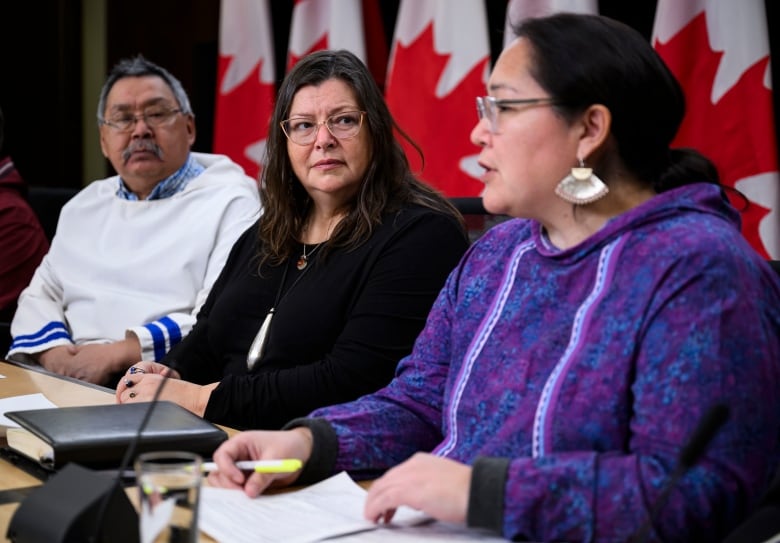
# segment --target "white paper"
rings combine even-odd
[[[141,543],[154,543],[156,538],[169,524],[170,520],[173,516],[176,503],[175,499],[162,500],[152,511],[146,501],[142,501],[141,506],[141,515],[143,520],[140,524],[140,535]]]
[[[499,538],[462,527],[435,522],[424,513],[405,507],[399,508],[390,525],[376,524],[365,519],[363,513],[366,491],[352,480],[345,471],[324,481],[295,491],[249,498],[240,490],[216,488],[205,486],[201,489],[199,513],[199,529],[220,543],[261,543],[265,542],[308,543],[326,540],[379,541],[506,541]]]
[[[33,393],[35,394],[21,395],[0,399],[0,432],[5,436],[5,429],[10,427],[19,428],[17,423],[5,417],[5,412],[14,411],[52,408],[58,407],[49,400],[41,393]]]
[[[363,518],[366,490],[354,482],[345,471],[322,482],[294,491],[271,495],[263,495],[251,500],[241,491],[204,486],[201,490],[199,513],[199,529],[221,543],[279,542],[310,543],[322,541],[387,542],[440,542],[465,541],[502,542],[506,540],[484,532],[433,520],[423,513],[406,507],[399,508],[390,524],[376,524]]]
[[[372,531],[354,535],[341,536],[328,541],[335,541],[339,543],[384,543],[388,542],[397,543],[447,543],[463,541],[470,542],[478,541],[482,543],[506,543],[507,540],[494,535],[488,532],[474,529],[465,528],[464,526],[435,521],[426,524],[413,526],[383,525]]]

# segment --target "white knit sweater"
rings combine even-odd
[[[193,158],[207,169],[176,195],[159,200],[129,201],[116,196],[118,181],[117,176],[93,182],[82,190],[63,207],[51,248],[20,297],[11,328],[13,342],[6,359],[23,359],[25,354],[37,353],[58,345],[109,342],[124,339],[126,331],[133,331],[141,341],[143,359],[158,360],[191,329],[198,311],[220,271],[236,238],[257,220],[261,210],[256,182],[244,174],[241,168],[224,156],[194,153]]]

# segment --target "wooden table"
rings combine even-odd
[[[59,406],[98,405],[111,404],[115,402],[113,391],[107,388],[91,385],[67,378],[54,376],[41,370],[23,367],[0,361],[0,372],[5,378],[0,380],[0,398],[36,393],[43,393],[50,401]],[[3,459],[0,459],[0,491],[17,488],[21,489],[41,484],[40,480]],[[12,516],[19,503],[5,503],[0,506],[0,539],[7,542],[5,535]],[[7,445],[3,435],[0,439],[0,445]]]
[[[38,368],[0,361],[0,375],[5,376],[0,381],[0,398],[36,393],[42,393],[52,402],[59,406],[103,405],[115,403],[114,390],[73,379],[52,374]],[[4,459],[0,458],[0,492],[16,489],[24,490],[32,486],[40,485],[41,481]],[[0,503],[0,541],[7,542],[6,534],[11,519],[19,503]],[[130,492],[133,488],[128,488],[128,494],[134,503],[135,492]],[[201,535],[201,541],[214,541],[209,537]],[[0,439],[0,447],[7,444],[3,435]],[[231,435],[237,432],[232,429],[222,427]]]

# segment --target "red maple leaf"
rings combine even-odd
[[[441,190],[448,196],[476,196],[482,191],[482,183],[460,170],[459,163],[464,157],[476,154],[478,149],[470,142],[470,133],[476,122],[475,97],[484,94],[485,87],[482,77],[488,61],[488,57],[474,66],[463,80],[446,96],[437,99],[435,92],[441,74],[451,55],[440,55],[435,52],[433,44],[433,29],[431,23],[420,36],[406,48],[398,42],[393,67],[387,84],[386,99],[397,123],[423,150],[425,161],[424,169],[420,171],[421,164],[417,153],[403,138],[399,138],[414,170],[427,182]]]
[[[701,13],[669,40],[666,44],[656,43],[655,48],[683,86],[686,98],[686,115],[672,146],[696,148],[714,162],[725,185],[732,187],[741,179],[778,170],[778,165],[773,124],[771,91],[762,83],[769,60],[768,56],[756,63],[743,73],[735,85],[726,92],[716,103],[712,103],[711,93],[715,76],[723,54],[712,50],[709,46],[705,15]],[[731,196],[738,209],[742,209],[742,233],[755,249],[765,257],[769,256],[757,232],[759,223],[770,211],[753,200],[745,209],[743,200]]]
[[[261,60],[255,68],[243,82],[226,94],[220,94],[220,87],[232,57],[220,55],[218,65],[218,81],[214,123],[214,138],[213,149],[215,153],[227,155],[244,168],[248,176],[258,179],[260,166],[247,155],[247,148],[266,138],[275,97],[275,84],[262,84],[259,76],[263,61]]]

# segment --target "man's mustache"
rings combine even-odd
[[[123,162],[127,162],[134,152],[143,151],[152,152],[158,159],[162,159],[162,150],[157,144],[150,140],[133,140],[130,144],[122,153]]]

